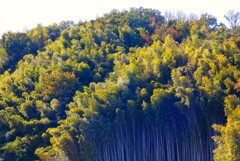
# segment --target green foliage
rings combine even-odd
[[[183,13],[178,13],[177,17],[164,17],[158,10],[139,8],[133,8],[128,11],[119,11],[115,10],[95,20],[75,24],[71,21],[66,21],[45,27],[41,25],[24,33],[15,33],[11,32],[3,34],[0,47],[0,158],[7,160],[26,160],[65,161],[69,160],[84,161],[104,160],[108,157],[116,157],[122,155],[122,160],[138,160],[137,156],[145,155],[148,160],[153,160],[154,154],[161,154],[161,160],[182,160],[177,158],[191,153],[190,160],[196,157],[211,161],[213,145],[211,139],[213,132],[210,126],[214,124],[214,128],[220,134],[213,137],[217,146],[214,152],[214,160],[239,160],[240,142],[239,128],[240,56],[240,32],[236,19],[237,14],[230,12],[226,15],[233,29],[229,29],[225,26],[217,24],[217,18],[204,13],[199,19],[186,18]],[[160,146],[154,147],[158,140],[168,150],[159,152]],[[183,149],[183,153],[179,153],[178,149]],[[174,155],[169,154],[171,148]],[[141,139],[146,141],[143,146]]]
[[[3,47],[4,47],[7,53],[9,58],[9,62],[6,64],[9,65],[5,67],[5,69],[9,68],[11,69],[15,69],[15,67],[18,62],[24,55],[32,53],[34,54],[36,53],[36,49],[35,45],[32,41],[30,37],[28,37],[26,33],[15,33],[9,32],[2,35],[1,43]]]
[[[5,48],[1,47],[0,48],[0,68],[1,74],[4,70],[4,68],[7,64],[9,59],[9,56],[6,51]]]
[[[240,137],[240,132],[239,134],[240,126],[240,116],[239,118],[240,110],[240,102],[239,97],[238,99],[236,95],[230,95],[225,98],[225,109],[227,117],[227,122],[225,126],[217,125],[213,125],[213,128],[221,134],[213,137],[217,145],[217,147],[214,151],[215,155],[214,154],[214,159],[218,161],[224,161],[222,160],[231,161],[236,161],[240,159],[240,153],[239,155],[240,147],[240,141],[239,143]]]

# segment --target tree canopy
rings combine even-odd
[[[181,12],[174,14],[169,12],[164,15],[158,10],[141,8],[133,8],[128,11],[122,11],[114,10],[107,14],[94,20],[76,23],[69,21],[65,21],[47,26],[40,25],[26,32],[10,32],[3,34],[0,42],[0,157],[8,161],[30,161],[34,160],[55,161],[156,161],[164,160],[175,161],[203,161],[207,160],[232,161],[240,160],[240,99],[240,37],[239,12],[229,11],[225,16],[230,24],[230,28],[218,23],[215,17],[206,13],[198,17],[191,15],[187,15]]]

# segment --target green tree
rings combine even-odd
[[[219,161],[224,161],[222,160],[231,161],[236,161],[240,160],[240,152],[239,154],[240,148],[240,132],[239,134],[240,127],[240,123],[239,125],[240,119],[240,102],[239,98],[235,95],[230,95],[225,98],[225,109],[227,117],[227,122],[225,126],[219,125],[213,125],[213,128],[217,131],[218,131],[220,135],[216,136],[213,137],[217,146],[217,147],[214,151],[214,160]]]
[[[2,39],[1,41],[2,45],[5,49],[9,57],[9,62],[7,67],[12,68],[10,69],[15,69],[16,65],[20,59],[22,59],[24,55],[32,53],[32,54],[36,54],[36,48],[34,44],[30,38],[28,37],[26,33],[22,33],[18,32],[18,33],[9,32],[2,35]]]

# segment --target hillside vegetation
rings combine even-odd
[[[139,8],[133,8],[128,11],[119,11],[115,10],[97,19],[76,24],[70,21],[66,21],[45,27],[40,25],[26,32],[10,32],[3,34],[0,42],[0,157],[8,161],[31,161],[35,160],[52,161],[212,161],[240,161],[240,26],[240,13],[229,12],[225,15],[231,27],[218,23],[216,18],[208,14],[203,14],[198,18],[194,16],[185,16],[182,12],[176,15],[168,14],[162,15],[158,10]]]

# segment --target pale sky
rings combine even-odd
[[[35,27],[40,23],[45,26],[51,24],[55,22],[57,23],[63,20],[71,20],[77,23],[79,20],[86,21],[84,20],[94,19],[98,16],[102,16],[103,14],[111,11],[112,9],[127,10],[131,7],[140,7],[157,9],[163,13],[167,10],[176,11],[180,10],[186,13],[194,13],[198,15],[202,13],[208,13],[213,15],[217,17],[219,22],[224,22],[223,16],[230,10],[234,10],[235,12],[240,11],[240,0],[85,0],[87,1],[81,0],[0,0],[0,35],[5,32],[10,31],[22,31],[27,28],[28,29]]]

